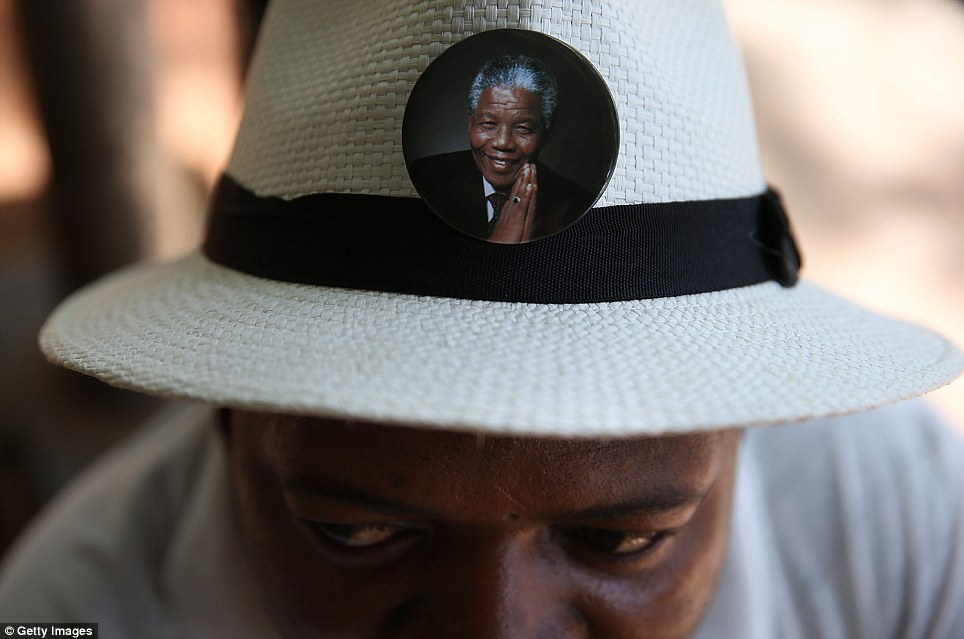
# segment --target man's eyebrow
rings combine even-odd
[[[712,486],[703,491],[687,490],[669,487],[665,487],[615,504],[606,504],[570,513],[560,514],[556,519],[560,521],[579,521],[616,519],[634,516],[667,512],[698,505],[711,490]]]
[[[394,501],[377,496],[355,487],[327,478],[296,474],[281,478],[282,489],[300,493],[308,493],[314,496],[362,507],[377,512],[388,514],[403,514],[429,518],[439,518],[438,514],[430,510],[417,507],[413,505]]]
[[[667,512],[700,504],[713,486],[703,491],[686,490],[667,487],[614,504],[607,504],[571,512],[560,513],[551,517],[554,521],[567,522],[614,519]],[[283,489],[312,495],[365,508],[376,512],[388,514],[402,514],[434,519],[444,519],[442,515],[432,510],[383,498],[334,480],[306,475],[293,475],[282,479],[281,484]]]

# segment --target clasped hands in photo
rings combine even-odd
[[[527,242],[530,238],[537,205],[537,166],[531,162],[527,162],[519,171],[510,191],[508,198],[502,209],[489,240],[493,242],[512,244]]]

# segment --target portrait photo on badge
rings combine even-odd
[[[499,29],[476,34],[448,48],[426,68],[416,83],[405,107],[402,136],[406,165],[415,188],[427,205],[450,226],[474,237],[503,245],[535,241],[562,231],[586,214],[605,188],[615,168],[619,137],[617,112],[606,83],[589,60],[563,42],[537,32],[514,29]]]

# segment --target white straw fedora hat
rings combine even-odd
[[[277,0],[271,3],[248,81],[246,110],[232,157],[214,199],[205,248],[176,262],[130,267],[84,289],[61,304],[41,331],[41,347],[51,360],[109,383],[165,397],[191,398],[226,406],[488,432],[570,436],[625,436],[797,421],[864,409],[920,394],[950,381],[964,366],[961,353],[937,334],[860,309],[797,277],[799,262],[779,200],[763,181],[742,62],[718,4],[710,0],[517,0],[399,0],[359,1]],[[590,194],[564,224],[511,245],[476,236],[451,221],[430,193],[451,180],[425,172],[419,157],[475,158],[478,190],[494,190],[512,162],[529,162],[535,188],[505,187],[506,210],[551,201],[551,175]],[[486,55],[497,62],[543,57],[556,79],[554,99],[527,80],[499,80],[470,95]],[[476,150],[474,126],[541,139],[542,156]],[[483,116],[500,86],[537,125],[507,125]],[[501,216],[490,198],[485,222]]]

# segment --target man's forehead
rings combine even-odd
[[[495,85],[485,89],[479,96],[479,107],[481,108],[495,104],[510,104],[516,108],[528,108],[537,109],[542,99],[540,94],[522,86]]]
[[[573,455],[586,456],[639,456],[664,457],[668,455],[692,458],[703,458],[709,455],[725,440],[732,429],[724,429],[678,434],[616,438],[511,436],[484,434],[436,425],[414,426],[390,424],[359,420],[235,411],[234,422],[246,428],[253,428],[271,440],[276,448],[295,447],[318,444],[330,445],[335,442],[343,446],[358,445],[372,451],[402,445],[408,448],[423,445],[430,449],[435,446],[441,446],[448,450],[474,449],[481,456],[496,454],[524,455],[537,454],[544,457],[564,459]]]
[[[569,496],[588,505],[601,494],[618,501],[648,493],[666,501],[682,501],[705,492],[734,448],[735,431],[714,431],[696,434],[626,439],[577,439],[486,436],[434,429],[391,426],[335,420],[241,413],[235,421],[242,427],[238,435],[248,439],[277,471],[290,478],[347,481],[370,486],[385,483],[407,487],[434,486],[439,482],[452,482],[450,489],[472,494],[484,484],[524,485],[530,490]]]

